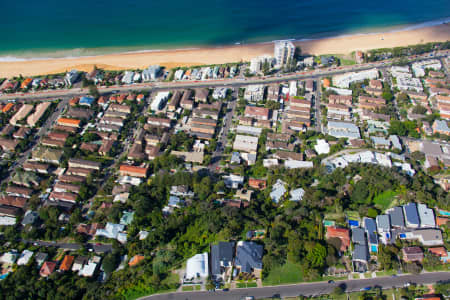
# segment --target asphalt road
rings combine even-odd
[[[263,77],[240,79],[223,79],[217,80],[195,81],[161,82],[135,84],[122,86],[100,87],[98,89],[100,93],[123,92],[128,92],[146,90],[159,90],[195,88],[207,87],[211,88],[224,86],[231,87],[240,87],[252,84],[264,84],[285,82],[290,80],[311,79],[317,79],[321,77],[328,76],[354,71],[360,71],[375,68],[383,69],[391,67],[392,60],[391,61],[380,62],[344,67],[321,69],[317,69],[313,71],[304,72],[300,72],[278,76],[270,77]],[[27,93],[7,94],[0,96],[0,102],[4,102],[10,99],[42,100],[43,98],[69,96],[71,97],[83,95],[88,93],[88,89],[76,88],[71,89],[53,90]],[[415,59],[409,58],[412,62],[445,57],[448,55],[446,51],[432,57],[427,56],[419,57]]]
[[[62,243],[51,241],[39,241],[27,240],[23,240],[23,242],[35,244],[39,246],[48,247],[53,247],[60,248],[66,250],[75,251],[80,249],[81,245],[77,243]],[[101,253],[110,252],[112,251],[112,245],[110,244],[100,244],[86,243],[86,248],[93,251],[97,253]]]
[[[162,294],[139,298],[142,300],[191,300],[223,299],[224,300],[241,299],[246,296],[252,296],[256,299],[274,297],[293,297],[301,295],[308,296],[312,296],[332,293],[335,287],[342,285],[346,285],[346,292],[350,292],[359,291],[367,287],[381,287],[384,289],[395,287],[403,287],[406,283],[424,284],[428,284],[437,282],[450,280],[450,272],[436,272],[432,273],[425,273],[417,275],[405,275],[394,277],[384,277],[365,279],[346,280],[334,282],[330,284],[326,282],[309,283],[257,288],[238,289],[232,290],[226,292],[222,291],[210,292],[186,292]]]
[[[222,133],[218,139],[217,147],[215,151],[212,156],[212,162],[209,167],[210,171],[215,172],[219,166],[220,160],[222,156],[224,150],[227,144],[227,139],[229,130],[231,126],[237,103],[238,93],[238,89],[233,90],[233,99],[229,102],[224,102],[224,106],[226,103],[227,111],[225,115],[226,120],[222,128]],[[230,109],[230,111],[227,110]]]

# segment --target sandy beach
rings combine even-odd
[[[219,64],[232,62],[247,61],[254,57],[265,54],[273,55],[273,43],[260,44],[237,45],[214,48],[207,48],[184,50],[169,50],[150,52],[112,54],[89,57],[69,58],[7,62],[0,62],[0,77],[30,76],[60,73],[72,69],[87,71],[91,70],[94,66],[108,70],[143,69],[153,64],[159,64],[168,68],[179,66],[188,66],[210,64]],[[416,29],[384,33],[355,35],[345,36],[315,40],[296,42],[302,49],[303,53],[319,55],[324,54],[348,54],[357,50],[367,50],[377,48],[386,48],[424,43],[450,40],[450,23],[436,26],[427,27]]]

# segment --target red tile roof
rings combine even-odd
[[[46,277],[52,274],[54,271],[56,267],[56,263],[55,262],[47,261],[45,261],[40,270],[40,276],[45,277]]]
[[[136,255],[132,257],[128,264],[130,265],[128,266],[134,266],[138,264],[145,259],[145,257],[141,255]]]
[[[447,250],[443,247],[434,247],[436,248],[431,248],[427,249],[430,250],[428,251],[435,255],[442,257],[447,257],[448,253],[447,255]]]
[[[330,226],[331,227],[327,227],[327,231],[326,235],[327,239],[332,238],[339,238],[342,242],[340,251],[346,251],[350,244],[350,237],[349,230],[344,228],[338,228]]]
[[[59,269],[59,270],[64,271],[69,271],[72,265],[74,260],[74,256],[68,255],[66,255],[63,260]]]

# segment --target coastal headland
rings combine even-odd
[[[0,61],[0,77],[29,76],[52,74],[65,72],[71,69],[76,69],[82,71],[90,71],[95,65],[99,68],[110,70],[143,69],[153,64],[158,64],[170,68],[181,66],[189,66],[213,64],[220,64],[243,61],[248,61],[254,57],[266,54],[273,55],[273,43],[261,43],[257,44],[234,45],[219,47],[208,47],[195,49],[150,51],[146,51],[68,58],[43,59],[15,61]],[[325,54],[348,54],[357,50],[364,51],[379,48],[388,48],[432,42],[446,41],[450,39],[450,24],[446,23],[441,25],[381,33],[347,35],[314,40],[298,41],[294,43],[301,48],[303,53],[318,55]]]

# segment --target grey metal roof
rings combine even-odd
[[[355,260],[367,262],[369,259],[369,253],[367,245],[362,245],[356,244],[354,248],[352,259]]]
[[[389,231],[390,229],[390,220],[389,215],[378,215],[376,218],[377,227],[385,231]]]
[[[374,136],[375,137],[371,137],[372,140],[375,145],[391,146],[390,145],[390,141],[382,137],[378,137]]]
[[[263,246],[253,242],[239,242],[237,248],[235,265],[241,267],[241,272],[250,273],[255,269],[262,269]]]
[[[329,121],[328,124],[328,129],[335,128],[333,129],[340,130],[344,130],[357,133],[359,134],[359,129],[356,125],[352,123],[340,122],[333,121]]]
[[[426,141],[423,141],[422,143],[421,150],[423,153],[429,156],[441,156],[443,153],[440,145],[438,144]]]
[[[38,261],[42,260],[46,260],[48,256],[48,254],[43,252],[38,252],[35,257],[35,260]]]
[[[435,120],[435,124],[436,130],[447,132],[449,132],[450,130],[448,126],[446,121],[440,120]]]
[[[22,224],[25,225],[33,224],[35,222],[39,215],[37,212],[33,211],[28,211],[24,216],[23,221],[22,219]]]
[[[367,233],[367,235],[369,243],[374,244],[378,244],[377,228],[375,221],[371,218],[364,218],[364,226]]]
[[[233,254],[234,242],[220,242],[216,245],[211,245],[211,275],[221,275],[221,265],[225,267],[230,266],[233,259]]]
[[[417,207],[415,203],[409,203],[405,205],[403,205],[403,209],[405,214],[405,218],[406,224],[419,225],[420,223],[418,214],[417,209]]]
[[[392,145],[395,149],[402,150],[402,147],[399,139],[397,135],[390,135],[389,138],[390,142],[391,140]]]
[[[341,130],[337,130],[329,129],[328,132],[329,135],[339,138],[345,138],[356,139],[360,138],[360,136],[359,132],[349,132]]]
[[[394,227],[405,227],[405,224],[403,211],[401,207],[395,207],[388,211],[389,217],[390,215],[391,225]]]
[[[231,161],[230,159],[231,163],[235,163],[240,164],[241,160],[240,159],[240,153],[238,152],[233,152],[232,154]]]
[[[352,242],[356,244],[366,244],[365,233],[363,229],[358,227],[354,228],[352,228]]]

